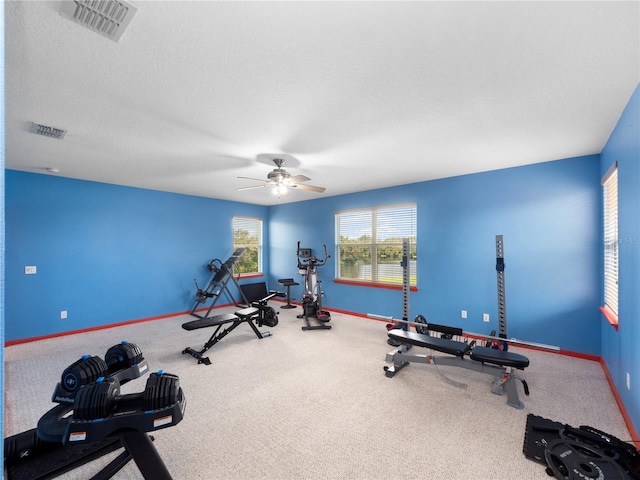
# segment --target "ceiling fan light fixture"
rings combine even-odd
[[[275,185],[275,192],[279,198],[280,197],[288,194],[288,189],[286,185],[282,183],[279,183]]]
[[[295,188],[301,190],[323,193],[326,189],[324,188],[303,183],[312,180],[304,175],[297,175],[293,176],[288,172],[282,168],[285,159],[279,158],[274,158],[273,161],[277,168],[268,173],[267,178],[262,184],[245,187],[236,188],[236,190],[247,190],[274,186],[274,195],[281,197],[288,194],[288,188]],[[238,177],[239,178],[262,182],[262,179],[250,177]]]

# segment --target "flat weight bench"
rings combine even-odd
[[[479,346],[456,340],[396,329],[392,329],[388,333],[389,338],[401,344],[397,349],[387,354],[385,361],[393,365],[384,367],[387,377],[391,378],[400,370],[412,362],[434,364],[435,366],[442,365],[454,366],[489,374],[494,376],[491,392],[498,395],[507,394],[507,404],[518,409],[524,408],[524,404],[519,397],[516,380],[522,381],[525,394],[529,396],[529,390],[526,381],[514,374],[514,369],[524,370],[529,364],[528,358],[520,354]],[[442,356],[411,354],[406,353],[412,346],[416,346],[447,354],[451,356]],[[452,380],[438,371],[443,378],[453,385],[463,388],[467,385]],[[458,336],[462,335],[462,328],[455,331]],[[452,327],[446,327],[449,333]]]
[[[200,350],[196,350],[190,347],[185,348],[182,352],[183,354],[187,353],[198,359],[198,364],[202,363],[209,366],[212,363],[208,357],[202,356],[206,351],[212,347],[242,323],[248,323],[258,338],[261,339],[271,335],[271,332],[260,332],[256,326],[254,321],[259,319],[260,312],[259,308],[253,307],[249,307],[237,311],[233,314],[222,314],[207,318],[203,318],[185,323],[181,327],[186,330],[193,330],[215,326],[216,328],[214,332],[209,339]],[[232,324],[221,331],[222,327],[227,324]]]

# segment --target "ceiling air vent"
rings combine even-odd
[[[32,122],[30,132],[39,135],[45,136],[51,138],[58,139],[62,140],[67,133],[67,130],[61,129]]]
[[[65,0],[61,2],[60,13],[61,15],[114,41],[118,41],[126,29],[137,10],[137,7],[130,3],[120,0],[77,0],[71,1]]]

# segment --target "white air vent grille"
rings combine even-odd
[[[57,128],[36,123],[32,122],[30,132],[39,135],[62,140],[67,133],[67,130]]]
[[[119,40],[138,8],[130,3],[120,0],[80,0],[68,1],[66,0],[61,2],[60,14],[65,17],[70,19],[79,24],[115,41]]]

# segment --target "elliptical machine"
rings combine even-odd
[[[302,305],[303,313],[297,316],[297,318],[304,318],[306,325],[302,326],[302,330],[310,330],[331,329],[331,325],[326,324],[331,320],[330,312],[322,309],[322,297],[324,295],[320,286],[321,282],[317,277],[317,267],[325,265],[330,256],[327,251],[326,245],[323,245],[325,257],[321,260],[314,256],[310,248],[300,248],[300,241],[298,241],[297,248],[297,260],[299,273],[303,275],[304,279],[304,294],[302,298]],[[321,323],[316,325],[310,325],[309,317],[314,317]]]

